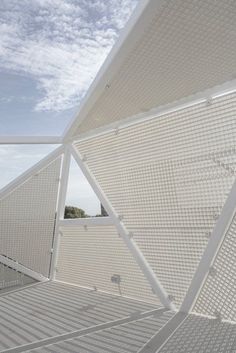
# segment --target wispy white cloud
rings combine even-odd
[[[20,75],[28,75],[36,80],[40,94],[35,109],[40,111],[47,110],[59,111],[77,106],[114,43],[121,29],[128,19],[138,0],[78,0],[1,0],[0,5],[0,70],[9,70]]]

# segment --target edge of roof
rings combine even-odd
[[[161,0],[142,0],[137,6],[120,35],[116,43],[111,50],[91,85],[81,103],[78,111],[76,115],[72,120],[66,129],[63,135],[63,141],[66,142],[72,140],[75,132],[86,117],[91,108],[99,98],[104,89],[109,86],[109,82],[119,69],[127,56],[131,52],[158,10],[161,10],[162,6],[167,1]]]

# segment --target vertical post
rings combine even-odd
[[[60,241],[60,239],[59,224],[61,219],[64,219],[64,213],[66,198],[68,183],[70,165],[71,157],[69,146],[65,145],[61,171],[59,191],[58,195],[58,199],[56,219],[54,233],[54,237],[52,251],[52,257],[50,271],[50,280],[54,280],[56,275],[56,269],[58,257]]]
[[[225,235],[231,223],[236,211],[236,180],[232,187],[228,197],[223,207],[219,218],[215,225],[208,243],[192,280],[189,288],[182,304],[180,311],[187,313],[191,310],[196,301],[202,287],[204,283],[206,277],[215,258],[222,243]]]
[[[72,144],[70,148],[71,153],[93,189],[95,193],[113,221],[115,227],[137,263],[150,284],[152,288],[154,293],[157,295],[164,307],[176,311],[175,305],[171,301],[168,295],[160,282],[157,278],[154,272],[148,263],[137,245],[133,239],[129,232],[124,225],[122,221],[113,208],[111,204],[102,190],[94,177],[78,152]]]

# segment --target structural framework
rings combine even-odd
[[[236,353],[236,15],[236,2],[232,0],[142,0],[86,95],[75,118],[62,136],[0,136],[0,144],[58,144],[55,150],[0,191],[0,352],[71,353],[190,353]],[[71,156],[75,159],[109,216],[65,221],[64,212]]]

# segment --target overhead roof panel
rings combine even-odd
[[[78,114],[77,118],[69,131],[69,134],[77,135],[143,112],[171,103],[222,84],[236,78],[236,26],[236,2],[232,0],[227,1],[215,0],[176,0],[162,1],[150,0],[139,14],[139,18],[132,22],[132,28],[128,27],[127,34],[123,40],[122,45],[118,42],[118,49],[114,49],[91,88]]]

